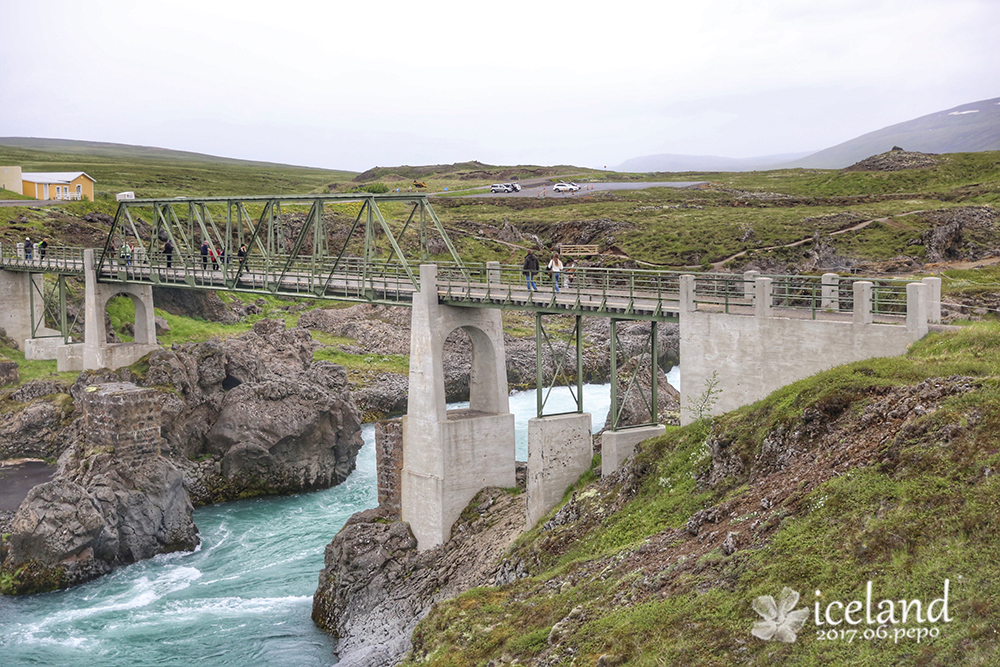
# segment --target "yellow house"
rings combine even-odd
[[[22,176],[22,194],[42,200],[56,199],[69,200],[94,200],[94,188],[95,180],[84,172],[56,172],[32,173],[24,172]]]
[[[0,166],[0,189],[4,189],[18,194],[22,194],[22,170],[20,166]]]

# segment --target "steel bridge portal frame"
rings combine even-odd
[[[128,281],[128,269],[133,262],[150,267],[150,279],[157,283],[164,269],[184,268],[184,280],[190,287],[196,287],[199,264],[204,269],[209,262],[223,270],[225,289],[239,290],[240,281],[253,267],[262,269],[267,278],[266,288],[277,294],[285,276],[308,267],[310,291],[314,297],[324,294],[335,274],[349,262],[360,263],[365,283],[370,285],[387,270],[382,254],[400,265],[414,291],[419,287],[412,262],[427,261],[432,230],[439,234],[456,266],[463,267],[462,260],[425,195],[352,193],[347,194],[141,199],[121,201],[97,265],[99,276],[112,267],[118,258],[120,279]],[[361,204],[342,244],[332,246],[325,205]],[[399,233],[393,231],[379,204],[396,203],[411,207]],[[406,253],[402,242],[411,225],[417,228],[419,252]],[[302,227],[294,229],[300,207],[308,208]],[[159,245],[164,239],[174,246],[169,257]],[[349,251],[352,240],[360,247],[359,257],[351,257]],[[291,247],[286,241],[285,230],[293,233]],[[388,247],[380,251],[379,241],[383,238]],[[243,256],[238,255],[241,247],[247,249]],[[123,249],[131,242],[133,251]],[[200,252],[204,243],[207,253]]]

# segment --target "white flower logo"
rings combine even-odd
[[[756,622],[751,632],[755,636],[766,641],[773,639],[788,643],[796,642],[796,633],[802,628],[809,613],[808,607],[792,611],[799,599],[799,593],[787,587],[783,587],[777,603],[771,595],[757,597],[752,604],[753,609],[765,620]]]

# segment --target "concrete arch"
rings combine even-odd
[[[413,296],[408,406],[403,425],[402,517],[409,522],[421,550],[444,543],[450,536],[451,526],[479,490],[486,486],[513,486],[515,482],[514,417],[509,411],[502,324],[499,310],[442,306],[438,301],[436,265],[421,265],[420,270],[421,291]],[[473,345],[473,359],[470,371],[470,409],[448,411],[446,407],[443,363],[444,341],[455,329],[461,329],[469,335]]]
[[[85,330],[81,369],[118,368],[131,365],[150,352],[158,349],[155,330],[155,317],[151,285],[98,283],[96,276],[93,250],[87,250],[84,257],[85,273]],[[108,301],[119,294],[129,297],[135,306],[135,343],[107,344],[107,332],[105,327],[104,316]],[[72,363],[73,352],[66,352],[67,364]],[[60,369],[64,359],[60,351]],[[65,346],[73,349],[79,346]]]
[[[494,414],[508,411],[508,405],[502,399],[495,387],[497,368],[506,368],[501,329],[499,341],[495,340],[496,331],[487,331],[477,324],[459,324],[442,332],[440,355],[443,363],[445,342],[455,331],[462,331],[468,336],[472,347],[472,360],[470,370],[470,410]],[[441,388],[444,391],[444,380],[442,367]],[[466,311],[470,309],[449,309],[451,310]]]

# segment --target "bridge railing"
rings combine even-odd
[[[0,244],[0,267],[9,269],[66,274],[82,274],[84,269],[83,256],[84,249],[79,247],[59,246],[51,245],[44,249],[34,247],[27,256],[22,243],[15,244]]]
[[[741,307],[745,310],[754,304],[756,275],[575,266],[562,271],[559,295],[563,302],[567,296],[589,297],[591,304],[596,299],[600,302],[625,300],[629,303],[667,302],[667,308],[680,299],[680,276],[695,275],[695,305],[730,312]],[[872,311],[874,315],[896,316],[905,315],[907,306],[906,285],[912,280],[841,277],[835,286],[825,286],[822,276],[763,275],[771,280],[771,306],[809,311],[813,320],[823,312],[851,312],[854,307],[853,284],[862,280],[872,283]],[[483,264],[463,266],[438,264],[439,290],[446,299],[454,301],[493,300],[524,300],[528,292],[526,278],[521,266],[505,265],[492,269]],[[526,300],[535,302],[543,301],[555,294],[552,273],[542,268],[535,277],[535,283],[547,297],[537,297],[532,291]]]

